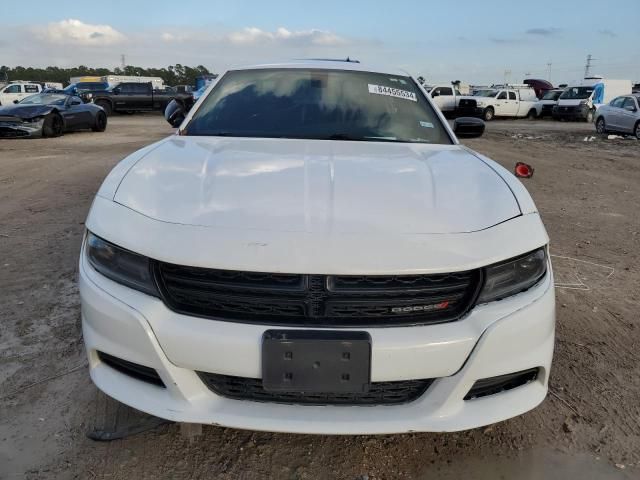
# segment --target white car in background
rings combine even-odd
[[[467,104],[468,107],[475,108],[482,113],[482,118],[486,121],[490,121],[497,117],[521,117],[535,118],[540,115],[542,106],[538,104],[538,100],[535,94],[535,90],[527,85],[516,86],[512,85],[507,88],[492,88],[478,91],[471,97],[462,97],[466,100],[475,100],[476,104],[475,106]]]
[[[192,108],[176,134],[135,152],[117,165],[102,183],[90,211],[80,259],[80,285],[83,333],[94,383],[111,397],[138,409],[169,420],[260,430],[326,434],[365,434],[420,431],[454,431],[481,426],[522,414],[538,405],[546,396],[554,345],[555,293],[545,230],[536,206],[520,181],[498,164],[460,144],[457,137],[481,136],[485,124],[479,119],[456,119],[453,130],[413,78],[404,71],[372,68],[353,62],[302,61],[237,68],[223,74]]]
[[[41,84],[29,82],[14,82],[10,83],[0,90],[0,105],[5,106],[11,105],[29,96],[42,92],[43,88]]]

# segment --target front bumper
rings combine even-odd
[[[41,118],[39,121],[31,122],[10,122],[0,121],[0,138],[10,138],[33,137],[38,137],[42,136],[42,130],[44,121]]]
[[[260,379],[260,338],[269,327],[200,319],[173,313],[159,300],[118,284],[98,274],[86,261],[82,253],[80,264],[80,282],[83,334],[88,353],[91,377],[98,387],[112,397],[139,410],[174,421],[209,424],[256,430],[326,434],[375,434],[420,431],[456,431],[494,423],[523,413],[535,407],[545,398],[554,342],[555,316],[554,290],[551,271],[536,287],[508,299],[479,306],[458,322],[430,326],[366,329],[372,337],[371,381],[436,378],[424,395],[411,403],[391,406],[312,406],[273,404],[231,399],[214,394],[204,384],[195,371],[202,371]],[[486,397],[465,401],[464,397],[476,380],[534,368],[540,368],[537,380],[523,386]],[[114,370],[98,358],[98,351],[157,370],[167,388],[151,385]]]
[[[555,119],[587,119],[590,108],[586,105],[570,106],[559,106],[557,105],[552,108],[552,117]]]
[[[459,116],[463,116],[480,117],[482,116],[484,112],[484,108],[478,107],[457,107],[456,110],[456,114]]]

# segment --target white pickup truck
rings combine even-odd
[[[15,100],[20,100],[34,94],[41,93],[43,89],[41,84],[30,82],[12,82],[0,90],[0,105],[6,106],[13,104]]]
[[[457,113],[465,115],[474,115],[481,116],[485,121],[489,121],[497,117],[522,117],[535,118],[539,116],[541,112],[541,105],[538,105],[538,101],[534,89],[527,86],[515,86],[511,85],[504,88],[492,88],[478,91],[472,96],[467,96],[461,97],[458,101]]]
[[[435,85],[428,91],[433,101],[443,113],[455,111],[457,98],[461,96],[460,92],[451,84],[449,85]]]

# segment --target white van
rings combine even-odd
[[[43,88],[40,84],[29,82],[12,82],[0,90],[0,104],[5,106],[13,104],[15,100],[20,100],[34,94],[41,93]]]
[[[601,77],[588,77],[573,86],[568,86],[558,99],[558,104],[552,109],[552,115],[554,119],[578,119],[593,122],[596,109],[600,106],[608,103],[615,98],[619,96],[628,95],[632,94],[632,82],[629,80],[623,80],[605,79]]]

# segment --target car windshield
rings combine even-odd
[[[198,135],[372,141],[407,142],[446,144],[453,143],[436,113],[410,77],[366,72],[316,69],[251,69],[228,72],[218,83],[186,126],[184,135]]]
[[[67,98],[67,96],[63,94],[53,94],[46,93],[42,94],[38,94],[27,97],[19,102],[22,105],[64,105]]]
[[[484,97],[493,97],[499,92],[496,90],[479,90],[474,93],[473,96]]]
[[[562,91],[547,91],[542,98],[542,100],[557,100],[558,98],[562,93]]]
[[[595,87],[589,86],[587,87],[572,87],[567,89],[560,95],[559,99],[586,99],[590,97],[594,90]]]

